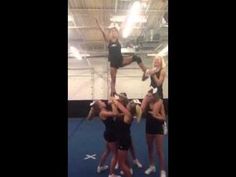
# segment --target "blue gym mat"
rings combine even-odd
[[[108,177],[108,170],[107,170],[100,174],[96,173],[98,162],[101,154],[105,148],[105,142],[103,138],[104,125],[99,118],[95,118],[94,120],[90,121],[86,120],[83,118],[69,118],[68,121],[68,177]],[[134,146],[135,146],[136,156],[142,164],[144,168],[140,169],[134,166],[133,169],[134,172],[133,177],[147,177],[143,172],[148,168],[149,162],[148,164],[147,148],[145,136],[145,118],[139,123],[134,121],[131,128],[131,132]],[[168,177],[168,135],[166,135],[164,139],[164,144],[165,164]],[[156,153],[155,156],[157,172],[159,172],[158,161]],[[159,177],[158,173],[153,173],[155,174],[147,175],[150,177]],[[111,156],[111,154],[105,163],[109,165]],[[120,175],[117,169],[116,174]],[[129,155],[129,156],[131,160],[131,155]]]

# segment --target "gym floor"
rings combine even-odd
[[[68,121],[68,177],[108,177],[108,170],[105,171],[99,174],[96,171],[99,159],[101,154],[105,148],[105,142],[103,138],[104,125],[98,117],[93,120],[89,121],[84,118],[69,118]],[[133,169],[134,172],[133,177],[148,177],[143,173],[148,167],[147,147],[145,137],[145,118],[139,123],[134,121],[131,127],[131,133],[137,157],[144,167],[140,169],[134,166]],[[168,135],[165,135],[164,142],[165,165],[167,174],[168,177]],[[157,172],[159,172],[158,161],[157,155],[155,155],[156,164]],[[152,177],[159,177],[159,173],[154,173],[148,176]],[[105,163],[109,165],[111,154]],[[120,175],[119,170],[120,169],[116,170],[116,174]],[[130,163],[131,161],[131,156],[129,155]]]

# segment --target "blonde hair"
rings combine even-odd
[[[142,116],[142,111],[141,106],[137,104],[136,107],[136,115],[135,115],[137,119],[138,124],[141,120]]]
[[[140,101],[136,100],[132,100],[128,103],[130,107],[130,108],[129,110],[132,116],[137,119],[137,122],[140,122],[142,115],[142,110],[140,104],[138,102]]]
[[[95,117],[95,112],[93,107],[91,107],[88,114],[86,118],[88,120],[93,120],[91,119]]]
[[[158,55],[157,54],[153,60],[153,64],[154,66],[154,62],[158,59],[162,60],[161,61],[161,69],[165,68],[166,66],[166,64],[163,56]]]
[[[88,114],[86,119],[89,120],[90,120],[99,114],[100,110],[98,103],[99,100],[95,100],[97,101],[93,101],[90,105],[91,106]]]

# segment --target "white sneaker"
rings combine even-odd
[[[166,177],[166,172],[163,170],[162,169],[160,176],[161,177]]]
[[[97,169],[97,173],[100,173],[108,169],[109,168],[108,165],[103,165],[105,166],[98,166]]]
[[[133,169],[131,167],[130,172],[132,176],[133,174]]]
[[[131,167],[130,172],[132,176],[133,174],[133,169]],[[121,169],[120,174],[123,175],[124,175],[124,173]]]
[[[134,159],[136,160],[133,160],[133,162],[136,166],[137,165],[138,168],[142,168],[142,164],[140,163],[138,159]]]
[[[145,172],[146,175],[150,175],[152,173],[156,172],[156,170],[155,166],[150,166]]]
[[[160,68],[154,67],[155,68],[145,69],[147,70],[143,73],[142,80],[143,81],[144,81],[152,75],[156,73],[160,70]]]
[[[111,175],[107,176],[109,177],[121,177],[121,176],[113,174]]]
[[[116,163],[115,168],[116,169],[120,168],[119,167],[118,163]]]
[[[167,135],[168,131],[167,124],[165,120],[163,127],[164,131],[164,135]]]
[[[149,77],[149,73],[148,75],[149,69],[147,69],[144,73],[143,71],[142,81],[144,81],[148,79]]]

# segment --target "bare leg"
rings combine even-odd
[[[130,168],[131,167],[129,162],[128,155],[128,151],[127,153],[127,157],[125,161],[126,165]]]
[[[146,134],[146,138],[148,149],[148,155],[150,166],[154,166],[153,151],[153,144],[154,146],[153,142],[154,144],[155,135]]]
[[[164,136],[162,135],[157,135],[156,142],[157,152],[159,160],[160,170],[164,170],[165,169],[164,166],[164,155],[163,144],[163,140]]]
[[[112,97],[115,92],[116,94],[115,84],[116,86],[116,80],[117,68],[112,67],[110,68],[111,82],[111,95]]]
[[[111,174],[109,175],[114,174],[115,170],[115,166],[117,162],[118,158],[118,153],[116,143],[108,143],[108,145],[111,150],[113,155],[111,161],[110,165],[110,169],[109,174]]]
[[[145,67],[143,63],[140,63],[138,64],[140,68],[141,68],[143,72],[145,72],[147,68]]]
[[[136,156],[133,144],[132,138],[131,137],[131,141],[130,150],[129,148],[132,158],[132,160],[135,160],[136,158]]]
[[[125,56],[124,55],[123,60],[122,66],[126,66],[132,63],[133,61],[133,56]]]
[[[128,151],[118,150],[118,158],[119,166],[124,173],[124,176],[127,177],[132,177],[129,166],[127,166],[127,164],[126,160],[128,155]]]
[[[148,154],[149,162],[150,164],[148,169],[146,171],[145,169],[145,174],[149,175],[150,174],[156,172],[156,169],[154,164],[153,153],[153,145],[155,144],[153,144],[156,137],[155,135],[150,134],[146,134],[146,137],[148,149]]]
[[[108,145],[108,143],[106,143],[106,148],[102,155],[101,156],[98,166],[103,166],[106,160],[110,153],[110,149]]]
[[[135,56],[132,56],[124,56],[123,59],[123,64],[122,62],[123,65],[121,66],[125,66],[130,64],[135,61],[133,57]],[[137,63],[144,73],[146,70],[146,68],[142,62],[140,57],[136,57],[138,56],[135,57],[139,58],[139,62],[138,60]]]
[[[131,167],[129,162],[128,153],[127,154],[127,158],[125,159],[126,167],[127,165],[130,169],[131,176],[133,173],[133,171]],[[124,171],[123,173],[122,169],[120,173],[123,175],[124,175]]]
[[[148,105],[150,102],[150,97],[149,97],[146,95],[143,99],[141,104],[141,108],[143,112],[145,111],[148,106]],[[146,138],[147,140],[147,137]]]
[[[134,164],[138,166],[140,168],[142,168],[142,165],[137,158],[136,155],[133,143],[132,139],[131,137],[131,142],[130,149],[129,150]]]

